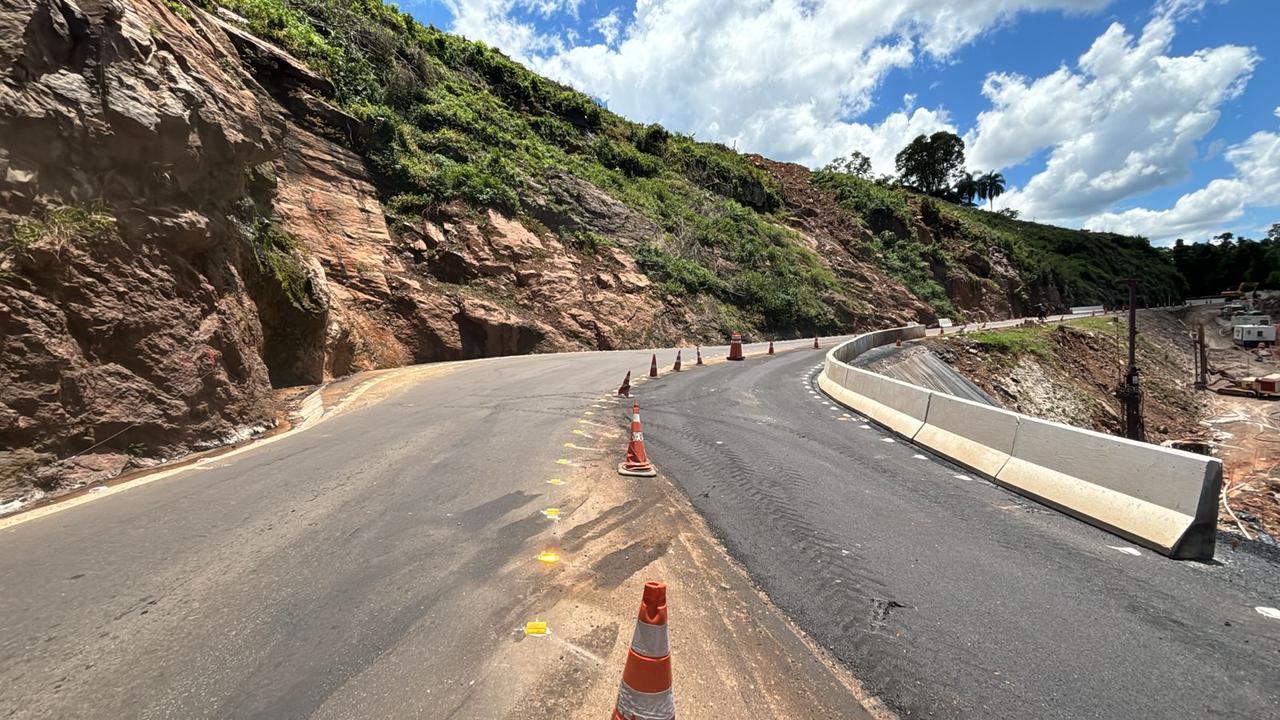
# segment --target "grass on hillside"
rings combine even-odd
[[[876,234],[876,250],[884,257],[888,271],[942,315],[958,315],[947,309],[949,302],[929,270],[931,264],[954,272],[967,272],[946,247],[923,246],[912,231],[917,218],[911,203],[918,203],[923,224],[985,257],[1003,256],[1019,271],[1024,287],[1014,289],[1028,308],[1034,304],[1030,288],[1055,286],[1067,305],[1123,303],[1126,292],[1118,282],[1125,277],[1141,277],[1145,296],[1153,300],[1183,297],[1187,286],[1170,261],[1142,238],[1069,229],[1018,220],[976,208],[963,207],[850,174],[823,170],[813,173],[814,184],[831,192],[841,205],[859,215]]]
[[[1060,323],[1074,328],[1113,337],[1118,336],[1121,327],[1112,317],[1088,317],[1031,326],[1024,326],[969,332],[965,335],[970,341],[984,349],[1015,357],[1020,355],[1031,354],[1046,358],[1052,350],[1052,341],[1048,334],[1056,331]]]
[[[195,0],[222,5],[246,18],[253,33],[281,46],[335,83],[337,104],[362,122],[356,138],[335,138],[355,146],[371,167],[389,213],[412,219],[454,200],[522,215],[525,198],[541,192],[546,178],[558,172],[577,175],[655,220],[662,234],[634,251],[645,272],[675,299],[737,308],[745,320],[760,329],[833,329],[835,306],[859,304],[785,226],[780,192],[774,180],[729,148],[628,121],[604,109],[586,95],[533,73],[490,47],[422,25],[381,0]],[[1116,279],[1132,274],[1147,279],[1152,297],[1175,293],[1181,280],[1167,260],[1139,239],[1024,223],[983,211],[962,208],[845,174],[820,170],[812,179],[872,228],[884,267],[941,315],[959,317],[943,285],[947,278],[973,274],[943,248],[921,246],[913,230],[918,206],[924,222],[985,257],[1006,256],[1024,282],[1012,291],[1029,303],[1034,290],[1054,285],[1067,304],[1117,302]],[[600,250],[599,242],[573,237],[570,243],[588,253]]]
[[[251,31],[291,52],[335,84],[338,103],[370,130],[354,143],[373,169],[390,213],[411,218],[457,200],[519,216],[525,208],[522,198],[541,192],[544,177],[566,172],[587,180],[653,219],[663,232],[636,252],[641,268],[675,298],[707,297],[723,305],[739,306],[749,323],[763,329],[830,329],[834,321],[829,304],[840,291],[835,279],[773,214],[783,206],[775,181],[731,149],[668,132],[662,126],[634,124],[598,106],[590,97],[532,73],[492,48],[423,25],[379,0],[215,0],[248,20]],[[577,234],[566,239],[586,254],[605,246],[601,238]]]

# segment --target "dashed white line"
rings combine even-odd
[[[886,437],[885,438],[881,438],[881,442],[892,443],[896,442],[894,438]]]
[[[1107,546],[1110,548],[1122,553],[1133,556],[1140,556],[1141,552],[1136,549],[1131,547],[1113,546]]]
[[[1280,609],[1262,606],[1258,606],[1253,609],[1257,612],[1265,617],[1272,619],[1280,620]]]

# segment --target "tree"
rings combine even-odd
[[[960,137],[952,133],[941,131],[929,136],[919,135],[896,156],[895,162],[898,173],[903,182],[914,186],[929,195],[940,196],[949,191],[954,180],[958,178],[964,163],[964,143]]]
[[[973,206],[974,200],[978,195],[978,184],[976,179],[972,173],[968,172],[964,172],[956,183],[955,191],[962,204],[966,206]]]
[[[1006,181],[1003,175],[995,170],[981,175],[977,180],[979,195],[982,199],[987,199],[991,201],[990,209],[994,211],[994,199],[1002,195],[1006,187]]]
[[[1276,242],[1280,242],[1280,223],[1276,223],[1271,225],[1267,233],[1267,239]]]
[[[866,179],[872,176],[872,167],[870,158],[863,153],[855,150],[846,158],[835,158],[823,169],[827,171],[844,173]]]

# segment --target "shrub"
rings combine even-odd
[[[314,290],[310,278],[297,258],[296,241],[272,220],[258,218],[252,223],[246,236],[258,270],[265,276],[273,280],[293,308],[306,313],[315,313],[321,309],[314,299]]]
[[[0,237],[0,280],[10,281],[14,276],[13,265],[18,258],[38,246],[57,254],[71,243],[99,239],[115,228],[115,218],[108,213],[105,204],[96,202],[78,206],[52,206],[41,209],[33,216],[20,220],[10,228],[7,237]]]

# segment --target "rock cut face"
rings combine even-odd
[[[359,155],[332,138],[360,133],[359,123],[327,102],[333,87],[294,58],[227,21],[188,5],[190,17],[180,17],[159,0],[0,0],[0,231],[8,235],[0,253],[0,505],[38,486],[49,487],[112,476],[128,465],[244,437],[275,423],[272,386],[312,384],[356,371],[421,362],[560,350],[630,347],[683,336],[693,324],[689,310],[668,306],[619,246],[586,253],[570,246],[561,233],[583,228],[610,233],[621,245],[658,237],[657,226],[593,186],[566,176],[546,179],[545,200],[530,198],[531,207],[557,208],[533,231],[514,218],[480,208],[446,207],[431,216],[389,227],[376,185]]]
[[[226,74],[216,59],[234,51],[219,33],[203,34],[150,2],[66,2],[59,0],[0,0],[0,229],[25,249],[8,257],[0,288],[0,473],[0,497],[23,480],[56,485],[60,475],[41,476],[32,469],[45,461],[79,454],[74,463],[90,472],[117,473],[124,453],[159,457],[274,424],[267,370],[261,358],[262,334],[255,305],[246,292],[238,230],[226,210],[243,191],[245,170],[272,159],[285,123],[275,107]]]

